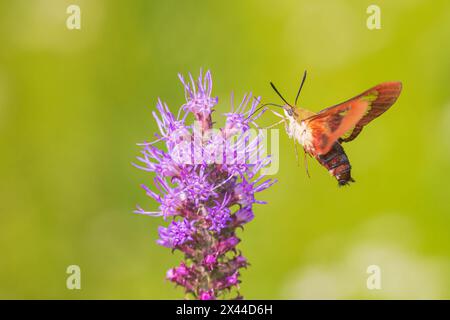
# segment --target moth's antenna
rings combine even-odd
[[[298,99],[303,86],[306,79],[307,73],[306,69],[304,72],[304,73],[301,83],[301,84],[298,91],[295,101],[295,105],[297,105],[297,101]]]
[[[292,108],[292,105],[287,102],[283,97],[280,92],[279,92],[275,86],[271,81],[270,84],[274,90],[286,104]]]

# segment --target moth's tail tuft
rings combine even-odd
[[[351,177],[350,176],[348,180],[346,179],[342,179],[338,180],[338,186],[340,187],[345,186],[349,186],[350,184],[350,182],[355,182],[355,180]]]

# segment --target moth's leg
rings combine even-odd
[[[288,132],[287,130],[288,126],[287,123],[287,119],[282,115],[273,110],[269,109],[274,115],[282,119],[283,120],[281,120],[275,124],[268,127],[267,128],[271,128],[280,124],[283,122],[284,122],[286,131]],[[262,128],[265,129],[266,129],[266,128]]]
[[[297,166],[301,165],[299,163],[299,159],[298,152],[297,143],[295,137],[293,138],[294,144],[294,146],[296,158]]]
[[[285,119],[283,119],[279,121],[278,122],[267,127],[259,128],[258,126],[258,129],[269,129],[274,127],[282,123],[283,122],[285,122]]]
[[[289,130],[288,123],[285,119],[285,124],[284,122],[286,132],[289,133]]]
[[[306,151],[304,149],[304,163],[306,171],[307,176],[310,178],[309,169],[308,171],[308,166],[307,155],[308,155]]]
[[[280,118],[281,118],[281,120],[274,124],[267,127],[261,128],[256,125],[258,129],[269,129],[278,125],[282,123],[283,122],[285,122],[285,126],[286,124],[287,126],[285,117],[278,113],[270,109],[269,109],[273,114]]]
[[[280,118],[284,118],[282,119],[286,118],[281,114],[271,109],[269,109],[274,115]]]

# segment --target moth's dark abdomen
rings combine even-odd
[[[343,148],[339,142],[335,142],[329,152],[323,155],[318,155],[317,159],[337,180],[340,186],[346,185],[350,182],[355,182],[351,176],[351,166]]]

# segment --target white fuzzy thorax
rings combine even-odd
[[[304,147],[305,151],[309,152],[314,150],[312,142],[313,139],[311,131],[303,119],[299,122],[285,110],[285,117],[288,122],[286,126],[286,130],[289,137],[294,139]]]

